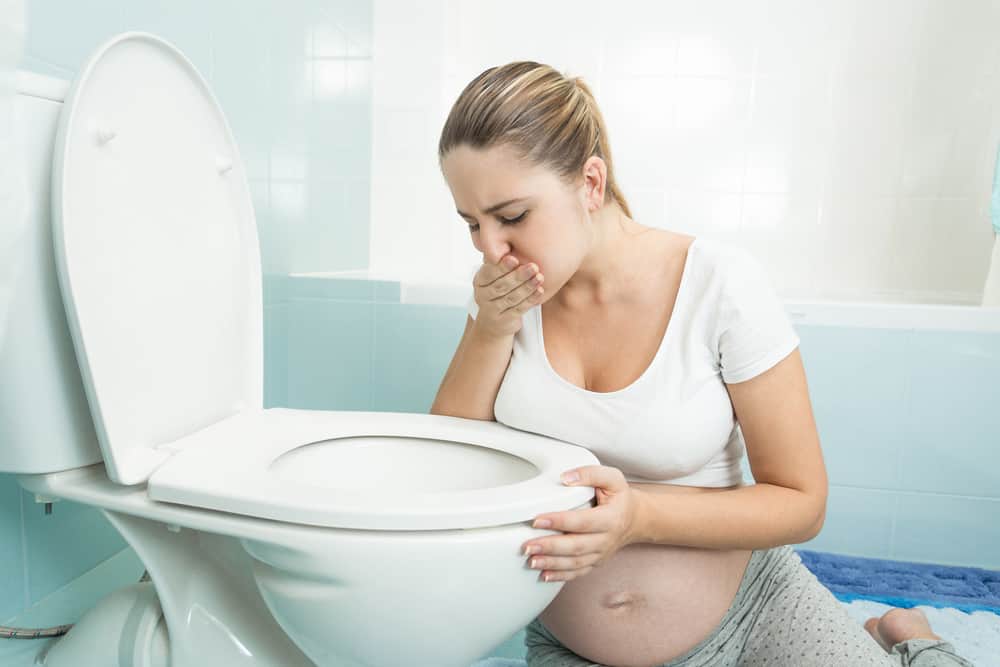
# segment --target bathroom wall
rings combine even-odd
[[[214,0],[208,4],[187,0],[92,0],[26,0],[28,30],[22,67],[70,80],[92,50],[110,36],[126,30],[150,31],[178,45],[208,80],[230,122],[248,170],[255,206],[265,274],[265,327],[270,340],[284,331],[287,305],[272,305],[274,277],[297,271],[332,271],[362,268],[368,266],[368,210],[371,130],[372,0],[297,0],[291,4],[264,0]],[[0,624],[50,594],[125,547],[122,540],[99,513],[69,502],[56,503],[50,516],[8,475],[0,475],[0,593]],[[266,393],[269,403],[285,389],[267,382]]]
[[[478,259],[436,164],[436,143],[448,110],[466,83],[486,68],[519,59],[536,59],[589,82],[605,115],[620,182],[637,220],[643,224],[737,242],[763,260],[781,294],[795,298],[928,303],[980,303],[993,240],[987,206],[1000,129],[1000,45],[993,28],[1000,23],[1000,4],[990,0],[839,0],[831,3],[790,0],[627,0],[610,4],[591,0],[480,2],[473,0],[436,0],[414,4],[399,0],[376,2],[372,226],[372,269],[380,275],[467,282]]]

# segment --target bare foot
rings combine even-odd
[[[933,632],[925,615],[922,611],[916,608],[907,609],[899,608],[889,609],[881,618],[872,617],[864,623],[864,627],[887,653],[897,643],[911,639],[933,639],[937,640],[941,638]]]

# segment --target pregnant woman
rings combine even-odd
[[[529,667],[769,666],[969,666],[930,627],[920,610],[894,609],[860,627],[790,548],[817,535],[825,517],[827,480],[796,334],[760,264],[737,246],[645,226],[634,221],[614,175],[607,129],[588,86],[539,63],[517,62],[484,71],[464,89],[448,116],[439,143],[439,162],[458,210],[484,263],[476,275],[464,332],[430,412],[499,422],[589,448],[603,464],[573,470],[564,483],[595,487],[597,506],[537,516],[533,526],[552,531],[523,545],[527,567],[538,569],[542,582],[566,582],[556,599],[526,628]],[[756,484],[744,484],[740,464],[745,452]]]

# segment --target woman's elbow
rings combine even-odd
[[[817,508],[814,513],[814,520],[811,525],[810,529],[807,534],[806,540],[812,539],[819,535],[824,524],[826,513],[826,502],[827,496],[825,492],[815,501]]]

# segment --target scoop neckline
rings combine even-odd
[[[622,388],[614,391],[604,392],[593,391],[577,385],[565,379],[552,367],[545,349],[541,305],[536,306],[536,336],[544,366],[551,375],[558,381],[579,392],[599,397],[609,397],[625,393],[640,384],[658,362],[674,327],[675,318],[686,292],[685,288],[695,244],[699,243],[700,237],[696,237],[688,246],[674,304],[665,330],[653,358],[644,370],[634,381]]]

